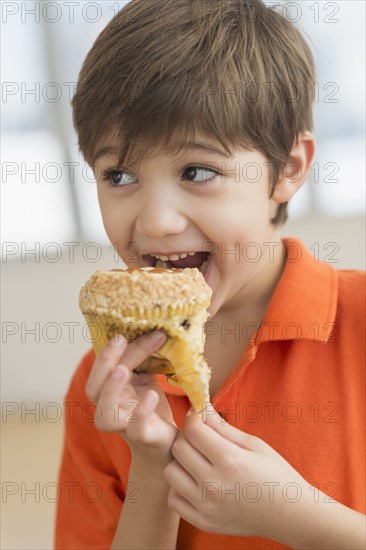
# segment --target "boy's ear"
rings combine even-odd
[[[286,165],[280,175],[274,192],[271,198],[277,203],[284,203],[290,200],[293,195],[298,191],[307,178],[315,152],[315,138],[311,132],[307,131],[299,134],[298,139],[298,143],[294,144],[291,151]]]

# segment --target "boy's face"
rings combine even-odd
[[[218,144],[202,136],[197,136],[194,142],[177,154],[158,153],[145,156],[139,165],[116,166],[118,152],[101,157],[96,161],[95,170],[100,208],[107,235],[127,267],[141,267],[155,264],[156,260],[151,254],[168,256],[180,253],[211,251],[205,277],[213,292],[209,313],[213,316],[220,310],[236,306],[239,302],[257,291],[258,281],[264,282],[273,270],[275,248],[267,243],[276,242],[278,250],[279,236],[270,220],[275,214],[278,205],[269,197],[270,188],[269,179],[270,169],[267,160],[261,152],[238,149],[229,158]],[[195,261],[196,255],[183,259],[183,263]],[[223,152],[204,149],[203,144],[208,147],[215,147]],[[205,257],[198,254],[198,263]],[[102,143],[102,148],[113,143]]]

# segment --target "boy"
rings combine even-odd
[[[315,260],[298,239],[279,239],[278,228],[286,219],[287,203],[304,182],[314,155],[314,138],[311,133],[314,74],[312,55],[297,29],[259,1],[135,0],[122,9],[101,33],[84,62],[73,103],[74,119],[81,151],[94,170],[102,215],[107,235],[128,267],[143,267],[152,254],[156,261],[184,265],[186,252],[211,251],[205,277],[213,292],[204,354],[212,368],[211,403],[200,415],[189,412],[189,401],[179,389],[168,386],[162,376],[133,376],[132,370],[163,343],[165,336],[157,330],[128,345],[120,338],[110,342],[96,358],[90,350],[77,369],[67,394],[66,439],[59,481],[63,489],[58,506],[55,547],[60,549],[153,548],[204,549],[363,548],[365,543],[364,466],[364,385],[362,331],[364,324],[364,277],[360,271],[340,271]]]

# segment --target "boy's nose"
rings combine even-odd
[[[187,224],[187,220],[179,210],[162,197],[160,196],[159,200],[147,200],[139,210],[136,223],[136,232],[143,235],[154,238],[162,238],[167,235],[177,234],[182,233],[185,229]]]

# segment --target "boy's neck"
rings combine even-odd
[[[253,277],[243,289],[229,302],[224,305],[214,316],[212,320],[228,323],[238,321],[242,324],[253,323],[260,323],[266,312],[274,291],[282,275],[286,262],[286,249],[279,235],[275,234],[270,242],[278,242],[279,246],[274,246],[274,256],[272,262],[267,258],[265,263],[262,264]]]

